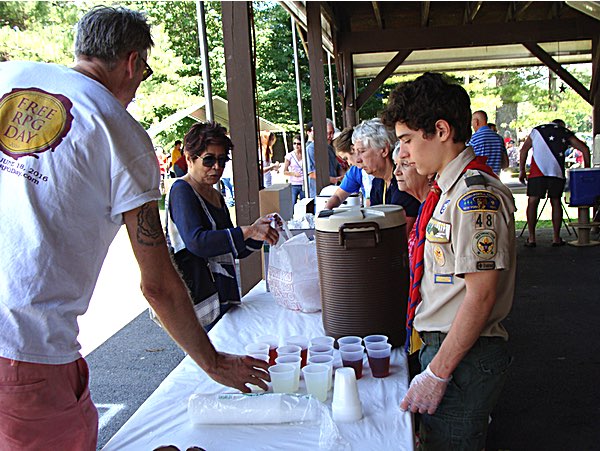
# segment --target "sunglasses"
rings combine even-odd
[[[140,56],[141,60],[143,61],[145,66],[143,72],[142,81],[144,81],[150,77],[153,73],[153,71],[151,67],[150,67],[145,59]]]
[[[217,157],[213,155],[207,155],[201,158],[203,166],[209,168],[213,167],[217,161],[221,168],[225,168],[226,163],[231,160],[230,159],[227,155],[222,155],[218,157]]]
[[[295,142],[292,144],[297,145],[301,145],[301,142]]]

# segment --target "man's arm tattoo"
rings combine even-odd
[[[156,208],[153,208],[147,204],[144,204],[140,209],[137,215],[137,229],[136,234],[137,242],[140,244],[153,247],[161,245],[164,243],[164,235],[161,226],[160,217]]]

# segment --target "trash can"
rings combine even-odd
[[[371,334],[386,334],[394,347],[403,346],[405,339],[406,308],[408,296],[409,274],[405,211],[402,207],[393,205],[382,205],[368,208],[346,208],[327,211],[315,220],[318,265],[321,290],[322,316],[325,333],[336,338],[347,335],[365,336]]]

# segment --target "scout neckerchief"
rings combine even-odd
[[[418,334],[413,327],[413,323],[416,309],[422,299],[421,297],[420,288],[424,270],[424,250],[426,231],[426,227],[432,216],[440,197],[441,191],[435,180],[432,185],[431,190],[426,199],[420,207],[415,227],[416,237],[410,263],[410,273],[409,296],[407,311],[405,352],[411,354],[419,350],[422,346],[422,342]],[[484,163],[488,158],[480,156],[468,163],[461,173],[461,175],[470,169],[481,171],[498,178],[491,168]]]

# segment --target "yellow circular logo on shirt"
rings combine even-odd
[[[54,150],[70,130],[73,118],[71,114],[72,102],[63,95],[49,93],[37,88],[27,88],[23,89],[14,89],[9,93],[0,98],[0,150],[6,154],[16,159],[25,156],[44,152],[49,149]]]

